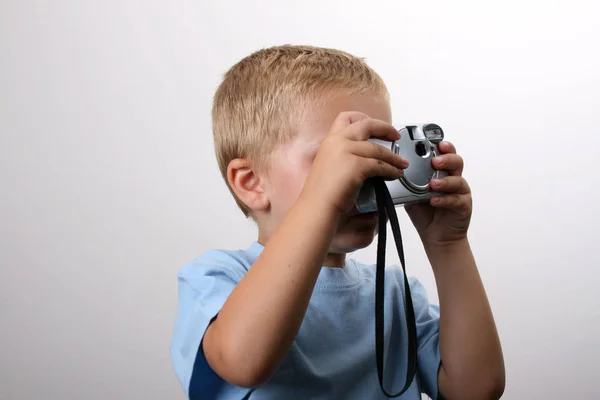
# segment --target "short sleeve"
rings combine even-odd
[[[225,382],[210,368],[204,356],[201,346],[201,342],[208,326],[215,319],[226,300],[246,271],[243,265],[233,257],[215,252],[206,254],[198,259],[192,264],[181,269],[178,275],[178,305],[171,347],[171,357],[175,372],[186,394],[190,399],[203,398],[214,398]]]
[[[441,358],[439,346],[439,317],[440,319],[439,307],[430,303],[424,286],[415,278],[410,278],[409,281],[415,314],[418,344],[418,359],[417,378],[421,387],[421,391],[433,399],[439,399],[438,386],[438,374],[441,363]]]

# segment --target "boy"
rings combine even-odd
[[[357,191],[366,178],[377,176],[399,179],[408,162],[382,147],[367,141],[371,136],[393,141],[400,137],[393,125],[387,88],[379,76],[360,59],[341,51],[305,46],[283,46],[260,50],[231,67],[214,95],[213,124],[216,154],[224,179],[244,214],[253,218],[258,227],[258,240],[242,251],[215,250],[206,253],[179,271],[179,306],[171,352],[177,376],[190,399],[243,399],[251,390],[251,399],[385,399],[378,382],[375,352],[374,306],[375,267],[346,259],[346,254],[372,243],[378,224],[377,213],[359,214],[354,207]],[[472,210],[469,184],[461,177],[463,163],[450,142],[440,144],[443,154],[432,161],[435,168],[447,170],[450,176],[432,183],[433,189],[446,194],[406,209],[420,236],[434,272],[441,306],[430,305],[421,283],[410,279],[417,326],[418,348],[418,374],[402,399],[420,399],[422,392],[435,399],[498,399],[504,391],[504,361],[494,321],[466,236]],[[394,394],[404,386],[407,359],[403,277],[401,267],[386,267],[384,388]]]

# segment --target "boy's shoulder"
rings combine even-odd
[[[238,281],[245,275],[260,253],[262,246],[254,241],[249,247],[237,250],[220,248],[207,250],[179,269],[177,278],[187,280],[208,275],[223,274]]]

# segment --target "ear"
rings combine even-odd
[[[237,158],[230,162],[227,169],[227,178],[230,186],[237,197],[252,211],[263,211],[268,209],[270,205],[269,200],[265,192],[262,180],[255,172],[252,168],[250,161],[246,159]]]

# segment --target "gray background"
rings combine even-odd
[[[599,318],[598,188],[600,59],[597,40],[600,35],[594,1],[425,2],[313,0],[301,2],[251,1],[0,1],[0,373],[0,399],[183,399],[183,393],[171,369],[169,347],[177,298],[176,269],[210,247],[245,248],[255,237],[255,227],[238,212],[218,172],[213,152],[209,114],[212,96],[223,72],[242,57],[263,46],[286,43],[304,43],[341,48],[367,58],[390,85],[395,123],[438,122],[466,160],[465,175],[473,189],[475,207],[470,237],[496,317],[506,357],[508,399],[598,398]],[[422,278],[433,300],[437,299],[433,277],[412,226],[401,211],[409,272]],[[360,260],[374,262],[376,245],[352,254]],[[399,260],[390,242],[388,252],[391,263]]]

